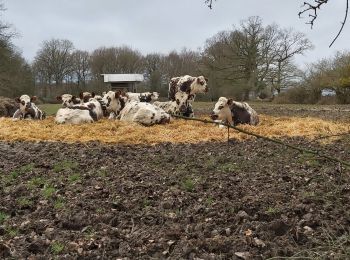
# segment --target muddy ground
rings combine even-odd
[[[0,259],[210,259],[297,259],[350,259],[350,169],[318,157],[297,152],[266,141],[253,139],[240,142],[236,140],[194,144],[176,144],[164,143],[153,146],[109,145],[92,142],[81,144],[70,144],[43,142],[0,142]],[[350,122],[350,113],[347,106],[336,109],[299,108],[290,106],[259,106],[255,109],[260,113],[279,116],[319,117],[323,119]],[[350,137],[345,135],[324,146],[303,138],[283,139],[288,143],[322,151],[345,161],[350,161]],[[196,115],[208,114],[211,110],[205,105]]]
[[[265,259],[273,257],[300,257],[346,259],[350,258],[350,169],[308,154],[302,154],[262,140],[251,140],[243,142],[231,140],[230,144],[217,142],[193,144],[161,144],[153,146],[138,146],[104,145],[97,143],[78,144],[13,142],[0,142],[0,258],[10,259],[118,259]],[[328,145],[308,144],[302,139],[292,139],[284,140],[292,144],[315,148],[348,161],[350,157],[350,137],[344,137]]]

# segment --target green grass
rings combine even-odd
[[[32,201],[27,198],[23,197],[18,199],[17,200],[17,204],[18,202],[19,206],[24,207],[30,206],[34,203]]]
[[[62,107],[62,105],[60,104],[42,104],[37,106],[42,110],[45,111],[46,115],[55,115],[58,109]]]
[[[0,225],[2,225],[5,221],[5,220],[9,218],[9,217],[10,216],[5,213],[1,211],[0,212]]]
[[[44,188],[42,192],[42,195],[47,199],[51,197],[52,197],[52,196],[56,191],[56,189],[54,187],[48,186]]]
[[[64,160],[64,161],[59,162],[54,165],[53,170],[53,171],[58,173],[59,172],[66,170],[72,170],[78,167],[78,163],[76,162]]]
[[[81,180],[81,178],[80,174],[76,173],[74,174],[73,174],[69,176],[68,177],[68,181],[71,183],[73,183]]]
[[[59,199],[55,200],[54,204],[54,208],[57,209],[62,209],[65,205],[65,200],[62,198],[57,198]]]
[[[182,183],[182,186],[185,190],[189,192],[193,192],[195,187],[195,184],[193,180],[189,178],[185,179]]]
[[[64,246],[61,242],[55,241],[57,242],[53,242],[51,245],[51,252],[56,255],[60,254],[64,250]]]
[[[28,187],[30,188],[34,188],[39,187],[45,184],[47,182],[41,177],[35,177],[31,179],[28,183]]]

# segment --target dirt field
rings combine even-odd
[[[0,144],[0,258],[61,259],[165,259],[265,259],[269,258],[350,259],[350,169],[309,154],[301,154],[272,143],[251,138],[244,140],[232,137],[229,144],[223,140],[209,140],[202,142],[140,144],[88,142],[80,143],[9,141],[3,139]],[[281,137],[288,143],[322,151],[345,161],[350,161],[350,137],[345,135],[320,143],[303,136]],[[312,111],[312,117],[333,124],[340,121],[344,131],[349,127],[349,114],[343,106],[340,113],[339,109]],[[265,117],[278,121],[287,116],[285,110],[290,109],[289,116],[294,115],[307,119],[308,112],[287,108],[278,114],[276,107],[266,107],[257,107],[258,112],[264,111]],[[301,128],[310,126],[305,123]]]

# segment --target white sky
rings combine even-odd
[[[158,52],[165,54],[173,50],[180,50],[184,47],[195,50],[204,46],[205,40],[222,30],[231,29],[234,25],[239,26],[240,21],[246,19],[250,16],[260,16],[265,26],[274,22],[283,27],[292,27],[298,31],[304,32],[316,47],[296,60],[300,65],[333,55],[338,50],[345,50],[350,40],[350,19],[343,32],[332,48],[327,48],[338,31],[344,16],[346,0],[332,0],[321,10],[312,30],[305,23],[307,19],[299,19],[297,14],[300,10],[304,0],[217,0],[211,10],[204,4],[204,0],[29,0],[0,0],[7,9],[0,18],[13,25],[20,36],[13,41],[22,50],[24,57],[31,62],[42,42],[54,38],[71,40],[76,49],[91,51],[102,46],[116,46],[127,45],[140,51],[144,54]]]

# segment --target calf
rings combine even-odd
[[[186,93],[194,95],[198,93],[203,93],[208,92],[207,79],[203,76],[194,77],[187,75],[184,76],[172,78],[169,84],[168,96],[169,100],[175,100],[175,94],[179,91],[186,92]]]
[[[15,112],[13,116],[13,120],[26,119],[36,119],[41,120],[45,119],[46,115],[45,112],[42,111],[32,102],[36,100],[36,96],[30,97],[27,95],[23,95],[18,98],[15,99],[18,104],[19,102],[19,109]]]
[[[120,120],[123,121],[135,122],[146,126],[150,126],[156,124],[165,124],[170,122],[170,115],[160,108],[150,103],[129,100],[125,105],[125,106],[120,112]]]
[[[127,92],[126,95],[130,100],[138,101],[143,102],[151,102],[157,100],[159,96],[159,93],[157,92],[149,92],[137,93]]]
[[[250,107],[247,103],[243,102],[238,102],[231,100],[233,99],[228,99],[224,97],[220,97],[215,106],[211,115],[212,120],[217,120],[232,125],[245,124],[256,125],[259,123],[259,119],[258,115],[255,110]]]
[[[161,102],[157,101],[153,103],[156,106],[161,108],[166,112],[172,115],[180,115],[188,117],[193,117],[193,111],[192,107],[191,102],[193,99],[193,95],[189,95],[188,93],[180,91],[175,94],[175,100],[173,101]]]

